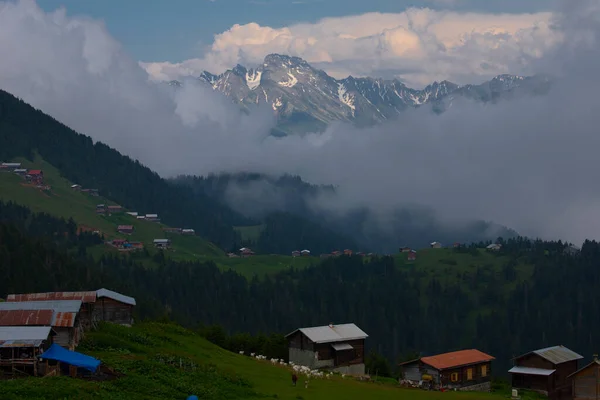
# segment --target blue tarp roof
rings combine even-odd
[[[80,353],[67,350],[55,344],[53,344],[49,349],[40,356],[41,359],[47,359],[59,361],[64,363],[83,368],[91,372],[95,372],[101,363],[100,361],[92,357]]]

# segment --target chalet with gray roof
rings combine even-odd
[[[530,390],[543,394],[553,399],[572,399],[572,374],[578,370],[578,361],[584,357],[561,345],[535,350],[514,358],[514,366],[508,371],[512,377],[512,388]]]
[[[364,355],[365,341],[368,335],[353,323],[336,325],[330,324],[329,325],[297,329],[285,336],[288,342],[289,360],[299,365],[303,365],[315,369],[326,369],[342,373],[354,375],[364,375],[365,371]]]

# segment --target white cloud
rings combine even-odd
[[[447,219],[480,218],[493,220],[526,233],[575,241],[600,237],[600,187],[594,184],[600,176],[600,160],[597,155],[600,139],[596,129],[600,124],[600,82],[596,76],[600,66],[600,11],[595,1],[564,2],[566,14],[558,17],[557,28],[565,38],[565,45],[553,46],[537,64],[563,74],[548,97],[516,100],[493,106],[455,104],[448,113],[434,118],[426,109],[407,111],[390,124],[363,130],[339,124],[331,126],[324,134],[278,138],[267,136],[272,123],[270,110],[261,110],[244,117],[230,101],[210,90],[192,85],[176,93],[170,87],[149,83],[146,74],[99,22],[89,19],[67,17],[63,11],[45,13],[31,1],[0,3],[0,86],[75,129],[135,157],[164,176],[181,173],[199,174],[246,171],[299,174],[309,181],[339,185],[340,195],[335,201],[336,208],[366,205],[382,213],[394,206],[413,203],[431,206]],[[361,40],[347,39],[370,50],[374,36],[380,41],[382,31],[368,25],[345,30],[343,22],[338,27],[339,35],[351,32]],[[455,52],[463,64],[469,66],[469,47],[481,48],[480,42],[493,41],[497,33],[482,33]],[[302,44],[312,50],[323,36],[306,25]],[[288,42],[283,31],[262,30],[265,40]],[[517,31],[518,43],[532,41],[539,45],[536,31]],[[424,43],[421,35],[418,42],[409,31],[395,39],[407,44]],[[331,58],[346,54],[349,48],[325,46]],[[220,42],[226,54],[229,42],[246,43],[233,32],[231,38]],[[449,27],[436,43],[455,43]],[[427,25],[429,11],[412,18],[415,24]],[[404,54],[421,51],[432,52],[426,45],[408,47]],[[513,38],[503,46],[523,51]],[[332,33],[334,28],[321,24],[319,28]],[[459,32],[458,24],[447,22]]]
[[[368,13],[363,15],[324,19],[314,24],[305,23],[279,28],[274,28],[257,24],[235,25],[228,30],[215,36],[212,46],[202,58],[187,60],[180,63],[142,63],[153,78],[161,80],[198,75],[204,70],[219,73],[240,63],[248,65],[259,65],[268,53],[281,53],[301,57],[339,78],[348,76],[379,76],[385,72],[403,79],[414,86],[422,86],[437,80],[449,79],[458,83],[485,79],[505,72],[524,73],[529,71],[530,62],[540,57],[560,40],[560,35],[551,29],[552,13],[520,14],[498,14],[464,13],[413,8],[397,14]]]

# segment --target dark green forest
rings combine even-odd
[[[533,349],[562,343],[587,357],[596,352],[600,307],[597,292],[600,282],[600,243],[586,241],[578,255],[569,255],[565,243],[537,241],[519,238],[502,241],[504,247],[494,256],[503,260],[500,273],[485,265],[478,265],[441,280],[428,273],[397,265],[392,257],[378,257],[368,260],[358,257],[342,257],[326,260],[319,265],[301,270],[291,269],[274,275],[249,280],[233,271],[221,271],[211,262],[175,262],[158,253],[155,257],[157,268],[149,269],[124,256],[106,255],[96,262],[81,250],[94,243],[73,234],[57,235],[52,232],[69,232],[69,221],[27,213],[20,207],[6,204],[1,206],[0,243],[0,296],[15,292],[93,289],[107,287],[137,297],[137,318],[168,318],[196,329],[219,323],[229,333],[266,334],[284,334],[298,327],[330,323],[355,322],[369,334],[368,348],[384,355],[392,363],[407,353],[431,354],[465,348],[477,348],[496,356],[495,373],[503,374],[512,356]],[[531,279],[518,281],[519,268],[533,268]],[[452,251],[478,253],[475,246]],[[65,251],[64,238],[70,238],[70,248],[80,251]]]

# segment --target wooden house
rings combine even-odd
[[[502,245],[500,244],[491,244],[486,247],[486,250],[491,251],[499,251],[501,249]]]
[[[156,248],[163,249],[169,249],[171,246],[171,240],[169,239],[154,239],[153,243]]]
[[[124,248],[124,246],[129,242],[125,239],[114,239],[109,243],[113,246],[119,249]]]
[[[489,391],[491,387],[491,363],[495,358],[476,349],[470,349],[436,355],[413,360],[400,364],[402,371],[402,379],[416,385],[420,382],[425,386],[432,389],[453,389],[467,391]]]
[[[5,169],[9,169],[7,170],[13,171],[16,169],[21,169],[21,163],[2,163],[1,166]]]
[[[163,232],[168,233],[177,234],[181,234],[182,232],[182,228],[178,228],[166,227],[164,229],[163,227]]]
[[[132,217],[136,217],[140,214],[137,212],[126,212],[126,214],[132,216]]]
[[[404,246],[405,247],[401,247],[399,250],[400,253],[407,253],[411,251],[412,249],[410,247]]]
[[[345,249],[343,252],[344,256],[345,255],[351,256],[353,253],[354,252],[350,249]]]
[[[339,256],[343,253],[342,252],[335,250],[337,251],[334,251],[330,254],[335,257],[335,256]]]
[[[305,249],[300,252],[301,256],[310,256],[311,254],[310,250]]]
[[[291,255],[293,256],[291,257],[297,257],[301,256],[301,255],[300,251],[296,250],[297,251],[292,251]]]
[[[595,400],[600,399],[600,361],[598,361],[597,355],[594,355],[593,361],[569,376],[572,381],[572,396],[573,400]]]
[[[184,235],[195,235],[195,229],[185,228],[181,230],[181,234]]]
[[[104,204],[97,204],[96,207],[96,213],[99,214],[105,214],[106,212],[106,205]]]
[[[0,369],[3,374],[21,377],[29,375],[34,376],[38,375],[39,366],[38,356],[51,346],[53,340],[54,332],[50,326],[0,326]]]
[[[21,168],[17,168],[12,170],[15,174],[22,177],[26,177],[28,170],[26,169]]]
[[[43,184],[44,180],[44,175],[42,170],[29,170],[27,174],[26,175],[27,180],[31,182],[32,183],[39,185]]]
[[[145,217],[146,220],[153,222],[160,222],[160,217],[159,219],[158,214],[146,214]]]
[[[554,346],[533,351],[514,358],[514,366],[508,371],[512,376],[512,387],[515,389],[525,389],[535,391],[555,400],[572,399],[572,386],[571,377],[578,369],[578,361],[584,357],[563,346]]]
[[[82,300],[49,300],[47,301],[28,301],[6,302],[0,303],[0,326],[51,326],[55,332],[55,336],[53,342],[66,348],[73,348],[77,346],[82,337],[82,328],[79,313],[82,308]]]
[[[100,315],[100,320],[128,326],[133,325],[133,310],[136,304],[136,300],[134,298],[103,288],[96,291],[97,299],[94,305],[94,312]]]
[[[415,261],[417,258],[417,252],[413,250],[412,250],[408,253],[407,258],[407,260],[410,261]]]
[[[239,249],[241,257],[249,257],[255,254],[250,248],[244,248],[246,247]]]
[[[123,210],[121,206],[117,205],[110,205],[105,209],[107,210],[109,214],[118,213],[122,212]]]
[[[82,186],[78,184],[75,184],[71,185],[71,187],[72,189],[77,191],[81,191],[82,187]]]
[[[323,368],[342,373],[354,375],[364,375],[365,371],[364,355],[365,339],[369,336],[353,323],[337,325],[330,325],[297,329],[285,336],[288,342],[289,361],[315,369]]]
[[[431,243],[430,242],[430,247],[433,248],[437,249],[442,248],[442,244],[436,241],[435,241]]]
[[[131,225],[119,225],[117,229],[118,232],[124,234],[132,234],[134,231],[134,227]]]

